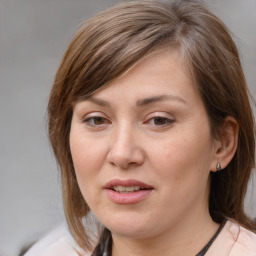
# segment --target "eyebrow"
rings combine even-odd
[[[143,106],[151,104],[156,102],[168,100],[176,101],[180,102],[184,104],[188,104],[187,103],[184,99],[179,96],[171,95],[159,95],[157,96],[151,97],[142,99],[137,101],[136,104],[136,106],[142,107]],[[105,100],[99,99],[91,96],[87,98],[84,100],[89,101],[100,106],[107,107],[111,107],[111,104]]]
[[[184,104],[188,104],[187,103],[184,99],[179,96],[171,95],[158,95],[160,96],[156,96],[143,99],[137,101],[136,105],[139,106],[143,106],[153,103],[161,101],[169,100],[176,101],[180,102]]]
[[[90,101],[95,104],[100,105],[98,106],[110,107],[110,103],[109,103],[106,101],[92,97],[91,95],[90,97],[89,97],[84,100],[89,101]]]

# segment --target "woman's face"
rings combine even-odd
[[[172,230],[178,230],[181,225],[185,228],[192,223],[196,223],[209,215],[208,208],[209,176],[210,170],[214,170],[217,162],[215,158],[215,143],[211,137],[207,114],[201,98],[193,85],[192,80],[176,53],[171,51],[164,51],[150,56],[141,61],[124,75],[109,86],[97,92],[87,99],[76,104],[74,108],[70,134],[70,147],[79,186],[85,200],[98,219],[115,234],[127,237],[139,238],[156,236]]]

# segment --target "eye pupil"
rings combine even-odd
[[[103,124],[104,123],[104,119],[101,117],[94,117],[94,123],[97,125]]]
[[[155,119],[154,117],[154,124],[157,125],[161,125],[166,124],[166,120],[167,121],[165,118],[160,117],[156,117]]]

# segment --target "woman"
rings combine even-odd
[[[158,1],[132,1],[117,5],[99,14],[82,25],[67,49],[56,76],[49,100],[49,133],[52,146],[61,169],[65,213],[71,233],[78,245],[73,249],[66,240],[57,241],[44,255],[110,255],[114,256],[139,255],[175,255],[256,256],[256,224],[245,214],[243,204],[249,177],[255,161],[255,131],[253,115],[248,98],[248,91],[236,47],[223,23],[202,4],[196,1],[175,1],[166,3]],[[92,212],[100,223],[97,232],[90,231],[89,218]]]

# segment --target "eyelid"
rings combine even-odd
[[[154,113],[150,113],[146,118],[146,120],[147,120],[158,117],[164,118],[172,120],[176,119],[174,117],[174,116],[169,113],[165,112],[152,112]]]
[[[155,127],[159,126],[157,127],[165,127],[171,125],[175,120],[175,118],[171,115],[169,113],[163,112],[155,112],[153,113],[148,115],[145,122],[144,123]],[[158,119],[156,118],[162,119],[168,122],[167,123],[156,125],[158,124],[150,124],[150,120],[151,121],[155,119]]]
[[[104,114],[102,112],[98,112],[99,111],[95,112],[92,112],[84,114],[81,118],[82,122],[83,121],[86,119],[96,117],[100,117],[108,119],[108,117]]]
[[[112,123],[111,122],[107,116],[100,112],[91,112],[91,113],[84,115],[81,119],[81,121],[87,125],[93,127],[97,127],[98,125],[98,127],[108,124]],[[89,122],[92,120],[97,118],[101,118],[105,121],[104,122],[103,124],[93,124]]]

